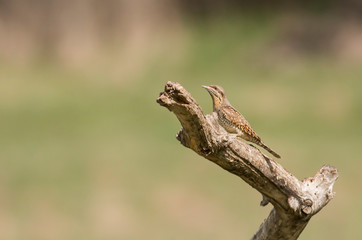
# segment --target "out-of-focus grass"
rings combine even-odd
[[[360,123],[362,115],[362,70],[357,63],[345,64],[329,56],[279,56],[275,58],[269,48],[277,31],[275,21],[264,19],[232,19],[197,25],[189,29],[189,39],[183,47],[185,53],[176,61],[168,61],[168,55],[158,56],[133,79],[115,79],[106,71],[71,70],[55,63],[39,64],[24,66],[2,62],[0,66],[1,81],[0,96],[0,235],[2,239],[209,239],[250,238],[270,211],[270,207],[259,208],[260,195],[245,183],[183,147],[174,138],[180,127],[174,115],[156,104],[155,100],[167,80],[180,81],[196,98],[206,113],[211,111],[211,98],[199,85],[218,84],[223,86],[234,106],[242,112],[269,145],[282,155],[280,163],[300,179],[313,175],[324,164],[331,164],[339,169],[340,177],[334,189],[338,193],[329,205],[313,218],[299,239],[359,239],[358,227],[362,220],[362,208],[358,202],[362,195],[355,187],[361,180],[359,170],[362,166],[360,145],[362,138]]]

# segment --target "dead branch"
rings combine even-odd
[[[271,240],[292,239],[297,239],[307,224],[311,217],[322,209],[333,197],[332,187],[338,176],[337,168],[329,166],[323,166],[314,177],[308,178],[300,181],[275,161],[253,146],[231,136],[218,124],[216,113],[204,115],[201,108],[193,98],[179,83],[167,82],[165,89],[157,100],[158,103],[173,112],[181,123],[182,127],[176,138],[185,146],[220,166],[224,169],[240,177],[264,196],[261,205],[266,205],[269,201],[274,207],[267,219],[261,225],[252,239],[256,240],[267,239]]]

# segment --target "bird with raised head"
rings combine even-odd
[[[219,124],[229,133],[236,134],[236,136],[256,144],[262,147],[274,156],[280,159],[280,155],[275,152],[265,144],[261,139],[256,133],[248,122],[243,115],[238,112],[230,103],[225,94],[225,92],[222,87],[215,85],[211,85],[207,86],[201,86],[209,92],[213,101],[213,111],[217,113],[218,119]]]

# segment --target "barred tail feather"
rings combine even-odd
[[[262,142],[260,142],[260,146],[262,147],[270,153],[275,157],[277,158],[281,158],[281,156],[275,152]]]

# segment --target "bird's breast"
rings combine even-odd
[[[234,124],[232,122],[224,113],[220,111],[218,114],[218,121],[219,123],[227,132],[232,133],[237,133],[239,132],[237,126]]]

